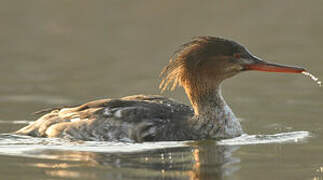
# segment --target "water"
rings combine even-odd
[[[223,93],[227,102],[241,121],[244,132],[248,134],[241,137],[218,142],[214,141],[170,142],[135,144],[125,144],[114,142],[87,142],[17,136],[9,134],[39,117],[31,114],[41,109],[83,103],[97,98],[116,97],[137,94],[159,94],[159,73],[177,47],[195,36],[208,35],[227,37],[241,42],[255,55],[272,62],[305,67],[318,76],[322,78],[322,62],[318,60],[321,56],[323,38],[322,1],[259,1],[253,0],[246,3],[242,1],[165,1],[161,2],[147,1],[51,1],[12,1],[2,0],[0,5],[1,21],[0,48],[0,179],[12,180],[25,179],[109,179],[113,180],[124,179],[170,179],[174,180],[249,179],[284,179],[318,180],[323,179],[323,137],[322,118],[323,100],[322,89],[318,88],[298,74],[290,74],[255,72],[246,72],[228,80],[223,85]],[[165,92],[163,95],[189,103],[180,87],[173,92]]]
[[[181,147],[188,147],[195,142],[193,141],[178,141],[153,142],[135,143],[113,142],[91,141],[74,141],[66,139],[54,138],[41,138],[10,134],[0,134],[0,154],[7,155],[21,156],[38,158],[40,157],[48,159],[56,159],[49,154],[45,153],[50,150],[67,151],[93,152],[114,153],[123,153],[144,152],[154,150],[166,150]],[[292,132],[288,132],[271,135],[249,135],[245,134],[239,137],[230,139],[222,140],[217,142],[213,141],[218,145],[225,146],[239,145],[262,144],[282,143],[291,142],[301,142],[310,137],[309,132],[305,131],[296,131]],[[39,152],[36,155],[35,152]]]
[[[73,141],[65,139],[55,138],[39,138],[10,134],[0,134],[0,155],[16,157],[34,158],[43,159],[39,163],[25,163],[28,167],[43,168],[48,176],[71,178],[102,178],[101,176],[92,174],[91,171],[83,172],[71,170],[80,165],[73,164],[76,162],[89,164],[91,166],[104,167],[104,169],[117,168],[135,168],[127,174],[133,179],[150,178],[159,179],[161,175],[164,179],[168,176],[181,179],[192,178],[212,179],[215,177],[223,177],[228,176],[238,169],[230,166],[240,163],[239,158],[232,157],[232,153],[240,148],[237,145],[259,144],[288,143],[296,143],[304,142],[305,138],[309,138],[309,133],[305,131],[297,131],[293,132],[281,133],[273,135],[243,135],[240,137],[219,141],[203,141],[197,142],[193,141],[171,142],[156,142],[134,143],[108,142],[84,141]],[[117,179],[124,179],[125,174],[119,169]],[[139,168],[145,170],[137,174],[132,171]],[[208,164],[218,165],[213,168],[202,167]],[[64,162],[56,163],[51,163],[51,160],[58,160]],[[45,159],[48,163],[43,163]],[[214,158],[209,159],[210,156]]]

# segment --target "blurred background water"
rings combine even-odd
[[[0,0],[0,133],[11,132],[25,125],[25,122],[37,118],[30,114],[40,109],[69,104],[77,104],[102,97],[117,97],[136,94],[158,94],[159,73],[177,47],[195,36],[204,35],[220,36],[235,40],[243,44],[258,57],[278,63],[302,66],[319,77],[323,77],[322,71],[323,23],[322,19],[323,1],[316,0],[310,1],[255,1],[153,1],[123,1],[111,0],[107,1],[39,0],[22,1]],[[7,179],[73,179],[266,179],[306,179],[319,180],[323,179],[323,150],[322,113],[323,103],[322,88],[318,88],[315,83],[302,75],[253,72],[246,72],[225,82],[223,92],[226,99],[238,117],[242,119],[243,130],[249,134],[271,134],[298,130],[309,131],[312,136],[305,141],[292,143],[234,146],[218,146],[214,141],[196,142],[184,147],[162,148],[137,152],[117,153],[67,150],[32,150],[24,155],[0,155],[0,169],[1,177]],[[179,88],[174,92],[165,92],[165,96],[171,97],[188,104],[184,91]]]

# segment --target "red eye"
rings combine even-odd
[[[238,59],[241,57],[240,54],[235,54],[234,57]]]

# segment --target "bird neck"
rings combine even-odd
[[[214,86],[206,88],[206,86],[193,86],[189,87],[184,85],[184,88],[193,107],[194,111],[194,117],[192,118],[190,123],[194,128],[198,132],[204,134],[201,136],[210,137],[232,137],[240,135],[243,133],[240,123],[237,119],[232,111],[225,101],[222,95],[221,90],[221,85],[220,83]]]
[[[220,110],[225,108],[227,105],[223,98],[221,91],[221,84],[217,84],[212,86],[206,86],[200,83],[186,83],[184,86],[185,91],[193,107],[195,116],[204,116],[211,113],[212,112],[216,109]]]

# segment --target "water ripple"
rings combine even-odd
[[[270,135],[249,135],[245,134],[241,136],[235,138],[222,140],[217,143],[220,145],[242,145],[261,144],[280,143],[294,142],[298,142],[302,140],[304,140],[308,137],[310,137],[310,133],[307,131],[294,131],[292,132],[287,132]]]
[[[115,153],[126,153],[141,152],[153,150],[186,147],[191,146],[190,144],[195,141],[176,141],[154,142],[136,143],[114,142],[92,141],[74,141],[66,139],[56,138],[41,138],[10,134],[0,134],[0,154],[5,155],[32,157],[51,159],[53,158],[47,153],[41,153],[49,150],[64,151],[94,152]],[[299,142],[310,136],[310,133],[306,131],[296,131],[292,132],[288,132],[269,135],[249,135],[245,134],[239,137],[217,141],[217,144],[223,146],[241,145],[262,144],[278,143]]]

